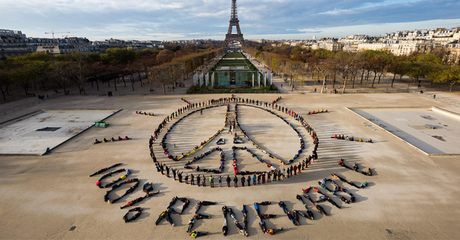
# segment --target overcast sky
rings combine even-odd
[[[199,39],[224,39],[229,25],[231,6],[231,0],[78,0],[0,0],[0,29],[20,30],[29,37],[51,37],[44,32],[57,32],[54,37],[71,36],[86,37],[91,40],[102,40],[111,38],[148,40]],[[381,35],[393,31],[443,27],[447,28],[460,27],[460,0],[454,0],[328,0],[237,0],[238,16],[242,33],[246,39],[310,39],[314,37],[341,37],[354,34]]]

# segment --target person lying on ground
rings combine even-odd
[[[177,202],[178,198],[176,195],[175,197],[173,197],[168,206],[169,209],[171,207]]]
[[[155,195],[159,193],[161,191],[156,191],[158,192],[147,193],[145,196],[141,197],[138,198],[134,200],[129,202],[123,206],[120,207],[120,209],[123,209],[131,206],[144,200],[145,199]]]
[[[315,202],[320,203],[326,201],[328,197],[326,196],[322,196]]]
[[[209,219],[212,217],[210,215],[202,214],[198,214],[194,215],[194,218],[197,219]]]
[[[189,234],[192,238],[196,238],[200,236],[208,235],[208,232],[203,232],[193,231],[190,233]]]
[[[261,219],[265,219],[274,218],[277,216],[274,214],[261,214],[260,217]]]
[[[256,211],[258,216],[260,217],[260,213],[259,204],[256,202],[254,202],[254,207]]]
[[[296,227],[297,225],[298,227],[299,223],[298,221],[290,211],[289,211],[286,213],[290,221],[291,220]]]
[[[274,235],[275,233],[283,230],[283,227],[280,228],[276,230],[272,228],[270,228],[265,232],[270,235]]]
[[[166,209],[164,212],[163,210],[162,214],[161,212],[158,218],[155,223],[155,225],[158,225],[161,221],[161,220],[165,219],[168,212]]]
[[[141,207],[137,207],[132,209],[130,209],[123,217],[123,221],[124,219],[125,223],[132,221],[138,218],[142,213],[143,209]],[[134,211],[136,211],[138,212],[131,217],[128,217],[128,214]]]
[[[260,229],[261,227],[262,232],[267,233],[267,228],[265,224],[265,222],[261,221],[259,223]]]
[[[182,209],[180,213],[181,215],[183,213],[185,209],[189,206],[190,201],[187,199],[184,203],[182,207]]]
[[[278,205],[283,209],[283,211],[287,214],[289,210],[288,211],[286,204],[285,206],[284,202],[280,201],[279,203],[278,201]]]
[[[94,173],[88,176],[92,177],[99,174],[104,172],[108,170],[116,167],[122,165],[122,163],[119,163],[115,164],[109,167],[103,168]],[[123,169],[122,171],[124,171]]]
[[[320,213],[327,216],[329,215],[322,207],[322,206],[318,204],[319,205],[315,205],[315,206],[319,213]]]
[[[143,191],[148,194],[149,192],[154,190],[152,184],[153,183],[146,182],[143,186]]]
[[[188,224],[188,228],[187,232],[190,233],[192,232],[192,229],[195,222],[195,218],[193,218],[189,220]]]

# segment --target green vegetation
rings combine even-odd
[[[223,57],[226,58],[245,58],[243,54],[241,53],[228,53]]]
[[[115,91],[117,91],[117,84],[113,84],[119,77],[126,88],[126,78],[130,79],[132,91],[136,90],[133,85],[136,81],[143,85],[143,79],[152,82],[158,82],[163,85],[163,91],[166,85],[173,85],[175,79],[182,75],[187,75],[195,70],[207,60],[215,57],[223,52],[224,48],[211,50],[197,49],[195,45],[189,44],[184,47],[178,46],[169,46],[163,50],[149,50],[135,51],[131,49],[108,49],[105,54],[94,53],[88,54],[74,53],[58,55],[50,55],[43,53],[35,53],[24,56],[9,58],[0,62],[0,91],[5,102],[10,95],[25,96],[33,95],[30,89],[38,90],[63,89],[67,95],[69,87],[77,87],[85,94],[85,83],[89,82],[99,90],[99,83],[105,83],[110,87],[111,81]]]
[[[430,53],[420,53],[416,52],[408,56],[397,56],[388,51],[378,50],[368,50],[356,53],[351,53],[343,51],[335,52],[323,49],[312,49],[305,47],[283,45],[276,47],[269,44],[255,48],[246,48],[245,51],[260,61],[264,63],[274,71],[279,73],[285,78],[290,78],[294,86],[305,83],[305,76],[310,76],[314,81],[318,82],[322,81],[323,85],[329,80],[332,84],[332,89],[336,88],[336,80],[340,78],[343,82],[342,93],[349,82],[354,89],[356,83],[362,85],[364,80],[372,82],[372,88],[381,81],[382,76],[388,73],[392,73],[393,77],[391,85],[392,88],[397,75],[400,81],[403,76],[408,76],[417,84],[421,79],[430,81],[431,86],[435,83],[450,83],[450,91],[452,91],[453,85],[460,82],[457,74],[459,66],[448,63],[447,51],[441,48],[437,49],[433,49]]]
[[[279,90],[274,86],[269,86],[258,88],[247,88],[243,87],[231,88],[217,87],[219,88],[212,88],[212,89],[205,87],[192,86],[187,92],[189,94],[204,94],[225,93],[279,93]]]

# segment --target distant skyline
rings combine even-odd
[[[148,0],[0,0],[0,7],[2,14],[0,22],[0,29],[20,30],[29,37],[52,38],[51,34],[43,34],[54,30],[56,38],[66,36],[86,37],[93,41],[113,38],[128,40],[161,40],[210,39],[223,40],[228,29],[230,17],[231,0],[172,0],[168,1]],[[460,0],[370,0],[366,1],[356,0],[237,0],[238,14],[241,30],[246,39],[310,39],[314,36],[319,37],[345,37],[346,35],[361,34],[376,36],[391,32],[418,29],[443,27],[447,28],[460,27]]]

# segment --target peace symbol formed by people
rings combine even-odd
[[[150,154],[158,172],[181,183],[200,186],[213,187],[238,187],[251,186],[278,181],[292,177],[304,170],[318,158],[317,150],[319,140],[313,128],[306,122],[304,118],[293,110],[280,104],[281,96],[270,102],[232,96],[231,97],[215,99],[192,103],[182,98],[182,100],[186,105],[167,115],[154,131],[149,141]],[[265,143],[254,136],[241,121],[241,112],[249,109],[253,112],[259,110],[281,120],[298,138],[298,148],[289,158],[283,157],[267,147]],[[184,147],[172,140],[172,135],[184,136],[184,129],[194,129],[186,119],[192,118],[196,121],[200,119],[205,119],[211,116],[221,122],[221,126],[215,129],[215,134],[203,139],[195,147],[190,147],[184,151]],[[260,167],[249,169],[241,168],[241,159],[237,157],[247,153],[258,162]],[[200,167],[200,162],[217,154],[219,161],[212,167]],[[215,109],[225,109],[225,117],[219,120],[220,115],[216,116],[212,114]]]

